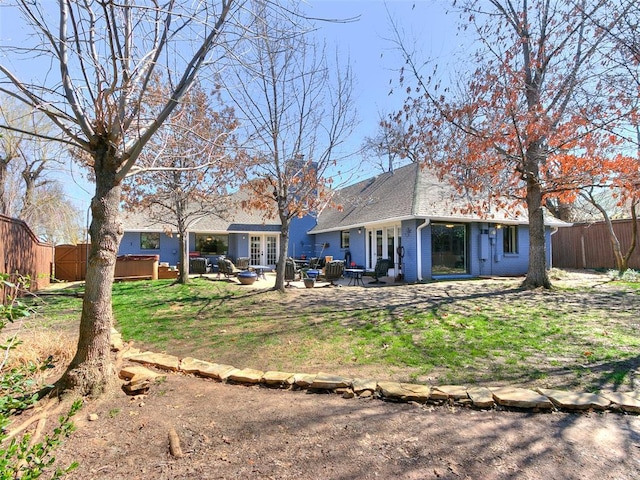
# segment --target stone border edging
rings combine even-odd
[[[627,393],[611,392],[602,392],[598,394],[582,393],[540,388],[533,390],[515,387],[467,387],[454,385],[434,386],[386,381],[380,381],[345,377],[323,373],[311,374],[270,371],[265,372],[249,368],[239,369],[230,365],[212,363],[189,357],[181,358],[171,355],[136,351],[124,352],[123,358],[136,363],[153,366],[159,369],[190,374],[223,382],[251,385],[262,385],[273,388],[306,390],[312,392],[333,392],[347,398],[357,397],[362,398],[373,397],[392,401],[426,403],[447,403],[481,409],[490,409],[498,406],[525,409],[536,412],[558,410],[579,411],[592,410],[625,413],[640,413],[640,398]]]

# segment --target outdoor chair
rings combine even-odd
[[[194,274],[202,274],[209,273],[209,267],[208,260],[203,257],[193,257],[189,259],[189,273]]]
[[[295,281],[299,273],[299,269],[297,268],[295,263],[292,258],[287,258],[285,262],[285,276],[284,280],[287,282],[285,287],[289,287],[291,281]]]
[[[371,284],[382,284],[387,283],[379,279],[388,275],[388,271],[390,267],[390,260],[388,259],[378,258],[375,265],[374,270],[374,280],[368,283]]]
[[[337,260],[326,263],[325,268],[325,279],[331,283],[331,285],[335,285],[334,281],[342,278],[344,271],[344,262]]]
[[[236,275],[243,270],[237,268],[231,260],[225,257],[221,256],[218,260],[218,275],[223,274],[227,278],[232,276],[236,276]]]
[[[235,264],[238,269],[245,270],[249,268],[250,262],[250,258],[248,257],[238,257],[235,263]]]

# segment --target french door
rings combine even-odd
[[[276,235],[252,235],[250,238],[250,257],[252,265],[258,265],[275,266],[277,259],[279,237]]]
[[[367,269],[374,269],[378,258],[389,259],[392,263],[389,274],[393,275],[398,264],[398,258],[397,249],[401,244],[400,226],[396,225],[370,229],[367,233]]]

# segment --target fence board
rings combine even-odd
[[[81,281],[85,279],[86,270],[87,250],[90,244],[79,244],[77,245],[59,245],[55,247],[55,276],[58,280],[71,281]]]
[[[54,251],[52,244],[40,242],[39,240],[24,221],[16,219],[0,214],[0,259],[0,273],[7,273],[12,276],[12,280],[16,280],[16,274],[31,277],[30,291],[34,291],[49,285],[52,272],[52,266]],[[2,290],[2,300],[6,299]]]
[[[616,265],[608,230],[605,222],[575,224],[571,227],[561,228],[552,236],[552,257],[553,265],[560,268],[593,269],[615,269]],[[631,243],[632,231],[632,220],[615,220],[612,225],[620,242],[623,253],[627,250]],[[640,245],[638,245],[630,258],[629,267],[635,269],[640,269]]]

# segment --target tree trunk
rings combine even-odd
[[[290,223],[290,219],[281,217],[281,236],[279,248],[279,256],[277,261],[276,274],[276,279],[274,289],[283,292],[285,291],[285,265],[288,253],[288,247]]]
[[[179,275],[176,283],[187,284],[189,281],[189,266],[188,235],[186,231],[179,231],[180,238],[179,247],[179,254],[180,262]]]
[[[7,199],[6,183],[7,179],[8,160],[0,157],[0,214],[9,215],[9,211],[8,205],[9,203]]]
[[[528,271],[522,287],[528,289],[532,289],[540,287],[551,288],[551,283],[547,274],[546,255],[546,246],[544,216],[542,206],[543,196],[539,181],[538,166],[537,158],[539,157],[541,149],[534,144],[526,153],[527,157],[526,172],[527,192],[526,197],[528,210],[529,232],[529,256]]]
[[[119,205],[121,198],[121,188],[113,172],[115,162],[106,155],[96,161],[96,170],[102,165],[107,164],[102,171],[96,171],[96,193],[91,202],[92,220],[90,228],[91,240],[78,342],[76,354],[64,375],[57,384],[63,388],[73,388],[83,395],[96,395],[102,392],[110,380],[115,377],[110,352],[110,338],[112,323],[112,289],[116,259],[123,232],[123,228],[119,216]]]

